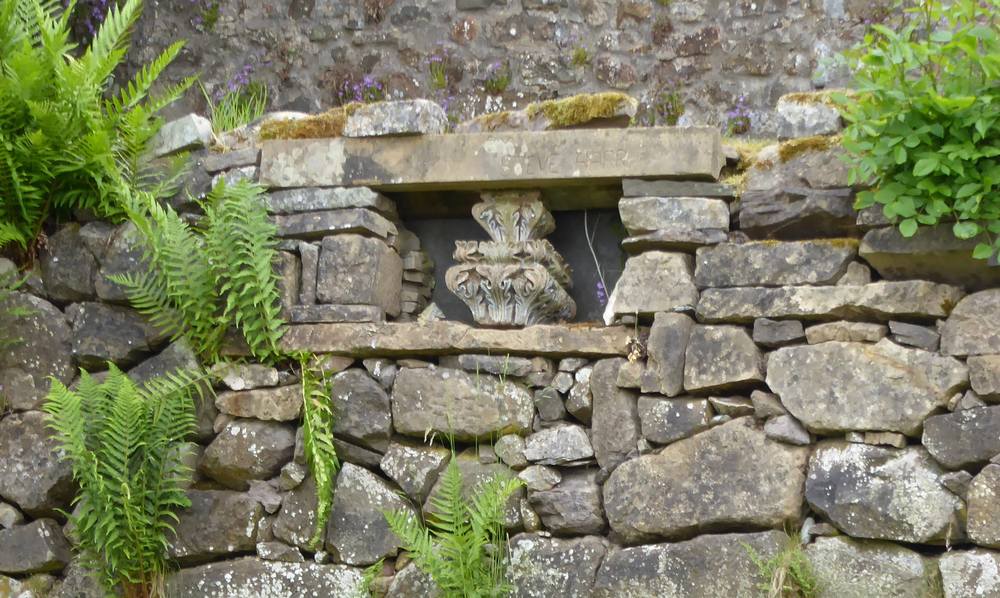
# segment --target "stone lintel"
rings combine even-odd
[[[505,330],[473,327],[459,322],[438,321],[427,323],[346,323],[290,325],[282,341],[282,349],[288,351],[308,350],[314,352],[366,357],[379,356],[417,356],[471,353],[572,357],[627,356],[629,344],[627,339],[635,333],[633,327],[621,326],[610,327],[594,326],[537,325],[519,329]]]
[[[658,128],[572,130],[431,135],[394,138],[342,138],[270,141],[263,144],[260,181],[270,188],[329,186],[363,186],[392,191],[475,188],[540,187],[632,177],[713,180],[717,178],[724,163],[719,130],[710,127]]]

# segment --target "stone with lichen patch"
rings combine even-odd
[[[1000,353],[1000,288],[975,293],[967,296],[957,303],[942,328],[940,346],[942,353],[955,356],[994,354]]]
[[[950,469],[974,468],[984,465],[994,456],[1000,454],[1000,405],[968,408],[929,417],[924,423],[922,443],[939,463]]]
[[[529,104],[524,110],[485,114],[456,126],[456,132],[465,133],[524,130],[531,131],[538,131],[582,127],[616,127],[627,126],[631,118],[635,116],[638,108],[638,101],[624,93],[616,92],[603,92],[590,94],[578,94],[570,97]]]
[[[810,102],[804,101],[802,96],[782,96],[777,103],[776,110],[778,139],[788,139],[820,135],[832,135],[838,133],[842,127],[841,117],[837,108],[822,97]]]
[[[292,459],[295,446],[295,432],[291,425],[248,419],[238,419],[229,423],[218,435],[206,449],[199,468],[202,473],[228,487],[242,491],[249,487],[249,479],[269,479],[278,475],[282,466]]]
[[[945,598],[956,598],[996,596],[1000,595],[1000,552],[979,549],[962,551],[958,550],[945,552],[939,559],[939,566]]]
[[[914,551],[889,542],[857,540],[844,536],[819,538],[805,548],[805,555],[811,565],[817,582],[822,589],[819,595],[825,598],[848,597],[925,596],[928,578],[934,574],[934,564],[932,560]]]
[[[595,534],[602,534],[608,529],[602,505],[601,485],[597,482],[599,473],[596,469],[580,470],[568,470],[562,474],[560,480],[551,487],[546,489],[529,491],[528,500],[531,507],[541,519],[546,530],[560,536]]]
[[[744,286],[759,287],[794,285],[833,285],[846,271],[848,266],[857,254],[857,242],[849,239],[776,242],[766,241],[737,244],[728,243],[698,249],[696,258],[695,281],[699,288]]]
[[[351,103],[344,106],[334,108],[318,115],[307,115],[303,117],[288,118],[282,119],[276,118],[265,121],[261,127],[259,135],[261,140],[325,138],[342,136],[348,117],[363,104],[358,103]]]
[[[745,329],[735,326],[694,326],[688,340],[684,364],[684,387],[688,392],[729,390],[755,384],[764,380],[764,365],[763,356]]]
[[[366,469],[345,462],[337,477],[329,523],[326,536],[326,547],[336,561],[352,565],[370,565],[385,557],[395,556],[399,547],[399,540],[389,528],[383,512],[401,510],[414,513],[413,507],[398,495],[389,484]]]
[[[449,450],[443,447],[393,441],[389,446],[381,460],[380,468],[406,492],[408,496],[419,502],[423,502],[427,497],[438,475],[446,466],[449,456]]]
[[[985,467],[971,482],[968,489],[968,531],[970,540],[980,546],[996,549],[1000,548],[1000,465],[991,464]]]
[[[362,569],[341,565],[323,565],[311,562],[297,563],[270,561],[252,557],[183,569],[166,577],[166,595],[178,598],[256,598],[290,596],[300,595],[305,587],[319,596],[358,596],[363,586]]]
[[[655,313],[675,311],[680,308],[694,306],[698,301],[698,291],[693,282],[694,265],[691,257],[684,254],[659,251],[651,251],[629,258],[626,262],[625,268],[610,297],[604,315],[604,322],[609,325],[623,316],[651,316]]]
[[[548,598],[557,596],[574,597],[591,595],[599,567],[607,551],[607,547],[603,538],[588,536],[582,538],[566,539],[551,538],[537,534],[521,534],[512,538],[509,543],[510,560],[507,570],[507,577],[514,587],[512,598]]]
[[[174,526],[177,535],[171,535],[172,540],[168,552],[169,557],[185,564],[205,562],[227,555],[252,551],[256,544],[256,533],[263,511],[261,505],[247,494],[228,491],[202,490],[190,490],[187,495],[192,505],[177,513],[179,520]]]
[[[411,99],[370,103],[359,106],[348,115],[342,133],[346,137],[378,137],[423,134],[444,134],[448,127],[448,118],[443,108],[435,102],[425,99]]]

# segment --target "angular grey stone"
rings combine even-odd
[[[364,104],[355,109],[347,118],[343,133],[343,137],[375,137],[422,134],[444,134],[449,126],[448,118],[443,108],[435,102],[425,99],[411,99],[409,100],[387,101]]]
[[[338,437],[334,437],[333,444],[337,454],[341,461],[354,464],[374,470],[378,469],[382,458],[383,454],[344,440]]]
[[[622,388],[637,389],[641,388],[642,379],[646,368],[645,364],[639,361],[628,361],[620,368],[616,384]],[[658,380],[654,380],[653,376],[648,376],[650,384],[658,386]],[[647,342],[647,351],[648,349],[648,340]]]
[[[398,254],[381,241],[356,235],[338,235],[323,238],[317,285],[317,298],[322,303],[375,305],[391,316],[399,315],[401,307],[400,300],[402,264]]]
[[[244,148],[221,152],[208,152],[204,157],[202,161],[202,167],[207,173],[212,174],[236,168],[251,166],[257,166],[259,162],[260,152],[259,148],[255,147],[246,147]]]
[[[771,418],[765,423],[764,430],[766,436],[773,440],[799,446],[808,446],[811,442],[811,437],[808,431],[804,428],[800,422],[790,415],[785,414]]]
[[[849,189],[813,189],[803,186],[785,186],[761,190],[747,187],[741,197],[741,208],[739,216],[739,229],[756,238],[771,238],[802,239],[851,235],[856,229],[856,213],[853,207],[855,194]]]
[[[144,241],[135,224],[129,221],[115,227],[96,249],[92,249],[99,262],[100,267],[95,278],[95,288],[98,298],[104,301],[119,303],[127,303],[127,297],[124,288],[111,280],[111,276],[137,272],[148,268],[148,264],[143,260],[145,248]]]
[[[531,360],[523,357],[468,354],[464,354],[456,356],[444,356],[438,362],[443,367],[449,367],[466,370],[475,373],[486,373],[500,376],[525,377],[533,371]]]
[[[259,176],[259,167],[255,166],[246,166],[219,173],[213,176],[210,181],[211,188],[214,188],[223,182],[227,186],[231,186],[244,181],[252,183],[257,183]]]
[[[925,418],[936,410],[945,406],[949,398],[967,384],[968,374],[965,365],[955,359],[904,347],[884,339],[875,344],[831,342],[779,349],[768,356],[767,385],[780,396],[782,404],[812,432],[827,433],[849,430],[886,430],[911,435],[918,434]]]
[[[136,364],[151,352],[150,340],[156,340],[157,334],[139,313],[131,309],[92,302],[71,304],[65,312],[72,324],[73,335],[72,350],[76,362],[82,367],[90,369],[105,369],[109,361],[124,367]]]
[[[514,469],[524,469],[529,463],[524,453],[525,445],[525,441],[521,436],[515,435],[505,435],[496,441],[493,448],[496,457],[504,464]]]
[[[180,370],[192,371],[198,369],[200,365],[198,358],[185,340],[181,339],[167,346],[163,351],[128,370],[128,377],[137,384],[144,384],[154,378],[170,374]],[[233,367],[251,367],[245,365]],[[275,369],[275,377],[277,373]]]
[[[629,236],[641,235],[675,227],[685,229],[703,229],[728,231],[730,222],[729,208],[725,201],[698,197],[647,197],[623,198],[618,205],[620,216]]]
[[[321,304],[319,305],[300,305],[292,306],[288,311],[288,321],[293,324],[312,323],[362,323],[373,322],[380,323],[386,320],[384,311],[380,307],[369,305],[343,305]]]
[[[0,573],[15,575],[60,571],[71,561],[71,550],[58,523],[51,519],[39,519],[28,524],[8,529],[0,529],[0,544],[3,548],[0,552]]]
[[[960,411],[968,409],[972,409],[986,406],[986,403],[973,391],[969,390],[964,393],[956,393],[949,401],[947,407],[954,411]]]
[[[567,539],[550,538],[539,534],[519,534],[509,541],[510,561],[507,568],[507,578],[514,587],[512,598],[548,598],[558,596],[569,598],[591,596],[598,569],[607,551],[607,547],[603,538],[589,536],[581,538]]]
[[[754,409],[752,401],[748,398],[737,396],[722,397],[710,396],[708,400],[715,412],[733,418],[754,415]]]
[[[8,529],[21,524],[24,522],[24,515],[13,506],[6,503],[0,502],[0,529]]]
[[[279,373],[276,368],[260,364],[248,363],[228,363],[213,368],[213,373],[219,376],[226,387],[233,391],[243,391],[269,387],[276,387],[279,383]]]
[[[643,396],[638,399],[638,415],[641,423],[642,437],[651,442],[659,444],[667,444],[693,435],[708,428],[712,415],[712,408],[706,399],[687,399],[683,398],[669,399],[653,396]]]
[[[903,237],[896,227],[875,229],[866,233],[860,246],[860,255],[886,280],[918,279],[951,284],[973,290],[980,290],[1000,285],[1000,269],[990,265],[988,261],[971,257],[973,250],[982,239],[959,240],[953,233],[951,223],[928,227],[922,227],[911,237]]]
[[[301,563],[306,561],[299,549],[279,542],[272,542],[261,542],[256,545],[256,551],[259,558],[271,561],[278,561],[292,563]]]
[[[859,262],[851,262],[848,266],[843,276],[838,280],[836,284],[842,286],[856,286],[868,284],[872,283],[872,275],[869,267]]]
[[[773,416],[787,415],[787,411],[781,403],[777,395],[759,390],[756,390],[751,393],[751,402],[754,408],[754,414],[757,419],[766,419]]]
[[[212,125],[209,120],[196,114],[189,114],[183,117],[170,121],[163,125],[149,143],[147,153],[148,158],[153,159],[186,151],[200,149],[208,145],[213,137]]]
[[[968,522],[967,527],[970,540],[979,546],[1000,549],[1000,465],[991,464],[986,466],[971,482],[968,489]]]
[[[441,598],[442,594],[431,576],[418,568],[415,564],[411,563],[400,570],[393,577],[387,592],[386,598]]]
[[[94,576],[82,563],[81,559],[77,557],[72,560],[63,572],[62,580],[55,586],[49,598],[106,598],[106,594],[99,581]]]
[[[557,421],[563,419],[566,414],[562,399],[558,391],[551,386],[535,391],[533,397],[534,404],[540,418],[544,421]]]
[[[300,417],[302,408],[302,388],[300,384],[288,386],[241,391],[222,392],[217,395],[215,403],[220,412],[237,417],[276,421],[289,421],[296,420]]]
[[[660,598],[715,598],[724,596],[736,598],[749,598],[761,595],[759,570],[745,546],[749,546],[765,560],[777,554],[788,541],[783,533],[775,531],[757,533],[704,535],[688,541],[632,547],[609,552],[598,572],[593,598],[655,597]]]
[[[641,390],[645,393],[659,393],[670,397],[679,395],[684,389],[685,354],[694,322],[688,315],[672,313],[656,313],[646,346],[648,358],[646,368],[641,379]]]
[[[206,449],[199,467],[201,472],[227,487],[238,490],[249,489],[249,481],[255,479],[268,479],[278,475],[282,466],[292,459],[295,446],[295,429],[287,424],[246,419],[237,419],[228,424]]]
[[[619,465],[604,485],[604,504],[611,527],[626,543],[633,544],[657,538],[677,539],[734,528],[772,528],[799,521],[801,509],[802,487],[810,449],[774,442],[754,427],[753,418],[747,417],[733,420],[689,438],[672,443],[658,453],[641,456]]]
[[[364,367],[373,378],[378,381],[381,386],[387,390],[391,389],[398,371],[396,364],[389,360],[385,359],[366,359],[362,361]]]
[[[486,375],[474,376],[464,371],[445,368],[403,368],[398,373],[392,392],[392,420],[396,431],[401,434],[423,438],[429,432],[453,436],[456,440],[467,441],[510,433],[522,433],[529,430],[535,413],[531,394],[521,385]]]
[[[334,414],[333,432],[337,436],[379,452],[383,452],[387,449],[392,431],[390,399],[381,386],[366,374],[366,370],[359,368],[351,368],[333,376],[331,400]]]
[[[735,326],[695,326],[692,330],[687,345],[684,370],[684,389],[690,392],[727,390],[752,385],[764,379],[764,365],[763,356],[745,329]]]
[[[806,338],[802,323],[796,320],[786,320],[782,321],[759,318],[754,321],[752,338],[754,342],[764,347],[775,348],[801,342]]]
[[[1000,454],[1000,406],[987,407],[983,406],[929,417],[924,423],[922,443],[936,460],[949,469],[975,468],[984,465],[995,455]]]
[[[24,408],[36,405],[47,395],[50,385],[48,377],[53,377],[68,385],[76,374],[72,363],[71,345],[72,331],[64,314],[49,302],[29,294],[15,292],[0,307],[0,329],[12,344],[0,352],[0,381],[5,387],[15,378],[19,379],[17,396],[13,396],[9,389],[4,389],[12,406]]]
[[[273,191],[265,197],[268,211],[277,214],[288,214],[356,208],[368,208],[389,217],[396,214],[395,203],[382,194],[367,187],[343,187],[325,188],[307,187]]]
[[[316,295],[318,275],[319,251],[319,247],[315,244],[303,241],[298,243],[298,251],[300,259],[301,269],[301,281],[299,289],[298,303],[302,306],[310,306],[316,303]]]
[[[897,282],[878,282],[862,286],[843,286],[821,287],[807,286],[774,288],[754,287],[707,289],[702,292],[697,308],[699,320],[707,322],[731,322],[748,323],[759,317],[783,319],[796,318],[816,320],[859,319],[930,318],[945,317],[962,296],[961,290],[955,287],[922,281],[901,281]]]
[[[585,429],[581,426],[569,424],[564,424],[542,430],[527,437],[525,441],[524,456],[528,461],[544,465],[558,465],[569,464],[593,457],[594,453],[590,440]]]
[[[289,251],[277,251],[277,258],[274,268],[278,278],[277,287],[281,308],[281,317],[288,319],[288,310],[297,303],[300,293],[301,271],[301,265],[297,255]]]
[[[64,457],[46,425],[46,417],[42,412],[30,411],[6,415],[0,422],[0,497],[16,505],[31,517],[54,516],[58,508],[68,510],[75,491],[71,465]]]
[[[271,216],[277,230],[277,237],[307,240],[321,239],[330,235],[340,235],[355,234],[378,238],[391,245],[396,243],[397,230],[394,224],[383,216],[371,210],[356,208],[309,212]]]
[[[969,368],[972,389],[985,401],[991,403],[1000,402],[1000,355],[984,355],[980,356],[971,356],[966,360]]]
[[[580,471],[568,471],[562,474],[560,481],[549,489],[528,491],[528,500],[532,508],[541,518],[546,530],[556,535],[573,535],[604,534],[607,529],[602,503],[601,486],[598,480],[599,470],[584,470]]]
[[[744,243],[740,244],[728,243],[698,249],[696,256],[695,283],[699,288],[748,286],[757,287],[796,285],[833,285],[845,273],[848,266],[857,254],[857,246],[853,240],[826,240],[778,242],[768,241]]]
[[[274,598],[300,595],[305,588],[319,596],[346,597],[359,595],[363,586],[362,569],[341,565],[323,565],[315,563],[291,563],[265,560],[253,557],[238,559],[183,569],[168,576],[166,580],[166,595],[175,598],[224,598],[247,597]]]
[[[450,454],[447,448],[397,442],[392,441],[381,461],[380,467],[406,494],[419,503],[423,503],[429,495],[430,491],[438,476],[447,464]]]
[[[939,345],[940,335],[932,328],[896,321],[890,321],[889,324],[890,339],[899,344],[916,347],[930,351],[936,351]]]
[[[939,478],[945,473],[922,447],[894,449],[836,441],[823,441],[811,456],[805,488],[806,499],[814,511],[823,515],[845,533],[857,538],[868,538],[927,544],[938,544],[963,538],[960,519],[964,506],[961,500],[942,486]]]
[[[611,471],[637,450],[637,443],[641,436],[636,393],[616,387],[617,373],[626,360],[618,358],[597,361],[589,378],[593,402],[591,420],[591,442],[597,462],[603,471]]]
[[[953,472],[949,472],[941,476],[941,482],[944,487],[963,500],[967,500],[967,494],[969,485],[973,478],[972,474],[963,470]]]
[[[814,325],[807,328],[805,334],[808,344],[817,344],[831,341],[852,342],[866,342],[875,343],[888,335],[888,329],[887,325],[863,322],[850,322],[842,321]]]
[[[907,437],[903,434],[892,432],[864,432],[862,442],[872,445],[891,446],[897,448],[904,448],[908,445]]]
[[[524,482],[528,491],[546,491],[551,489],[562,480],[562,476],[557,469],[550,467],[539,465],[530,465],[518,474],[518,478]]]
[[[824,598],[857,597],[919,597],[928,595],[928,580],[936,574],[933,561],[916,552],[889,542],[855,540],[848,537],[819,538],[805,548],[805,555],[811,565],[820,589],[818,596]]]
[[[941,353],[959,356],[993,354],[1000,353],[1000,288],[971,294],[958,301],[941,330]]]
[[[730,185],[712,182],[661,180],[645,180],[633,178],[624,178],[622,181],[623,197],[642,197],[646,196],[665,197],[690,197],[732,199],[736,196],[736,190]]]
[[[399,540],[389,527],[382,512],[402,510],[413,512],[413,508],[392,489],[387,482],[363,468],[345,462],[337,477],[326,540],[326,547],[336,561],[352,565],[370,565],[382,558],[396,555],[399,547]]]
[[[778,138],[782,140],[820,135],[834,135],[842,129],[840,114],[836,106],[822,101],[805,102],[783,97],[778,100],[775,112],[777,119],[777,130]]]
[[[273,537],[289,545],[312,551],[317,547],[308,544],[316,530],[316,506],[317,496],[314,478],[310,475],[305,478],[303,482],[290,492],[285,495],[280,510],[272,528]]]
[[[657,312],[667,312],[694,306],[698,301],[698,292],[693,281],[693,261],[690,255],[657,251],[652,251],[628,258],[625,268],[612,293],[604,314],[604,322],[609,325],[622,316],[650,316]]]
[[[727,230],[715,229],[689,229],[676,226],[672,226],[649,233],[626,237],[621,243],[622,249],[630,255],[634,255],[649,251],[682,251],[689,252],[701,247],[726,242],[728,238]]]
[[[574,376],[575,382],[565,402],[565,409],[578,420],[586,424],[590,424],[592,416],[592,407],[593,401],[590,380],[593,371],[593,367],[587,366],[577,371]]]
[[[41,273],[47,294],[51,300],[62,303],[91,300],[96,294],[94,280],[97,270],[97,262],[94,256],[86,246],[80,234],[80,224],[72,223],[65,226],[48,238],[40,257]]]
[[[171,535],[171,542],[168,552],[169,557],[185,564],[203,563],[227,555],[252,551],[256,544],[257,526],[263,514],[262,506],[246,494],[231,491],[189,490],[188,497],[191,501],[191,506],[178,512],[179,521],[173,525],[177,535]]]
[[[267,515],[274,515],[280,508],[284,496],[277,491],[277,484],[272,485],[271,481],[252,480],[250,483],[250,489],[246,494],[248,498],[260,504]]]
[[[939,559],[939,566],[945,598],[965,598],[975,596],[993,596],[1000,595],[1000,552],[977,549],[973,550],[944,552]]]
[[[589,359],[572,357],[570,358],[564,358],[559,360],[557,371],[564,372],[574,373],[589,363]]]
[[[833,341],[821,344],[782,348],[769,355],[767,385],[781,397],[783,405],[811,431],[818,433],[833,433],[852,430],[873,430],[894,431],[913,436],[919,434],[924,419],[936,410],[945,406],[951,396],[967,385],[968,375],[965,365],[955,359],[900,346],[885,339],[874,345]]]

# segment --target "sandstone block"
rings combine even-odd
[[[396,212],[394,202],[382,194],[367,187],[350,187],[314,188],[299,188],[273,191],[265,197],[268,211],[275,214],[288,214],[356,208],[363,208],[373,210],[385,216],[393,216]]]
[[[297,384],[288,386],[241,391],[218,393],[215,403],[219,411],[236,417],[276,421],[289,421],[296,420],[300,417],[303,399],[301,385]]]
[[[400,302],[402,263],[397,253],[381,241],[357,235],[335,235],[323,239],[318,272],[317,297],[321,303],[375,305],[391,316],[399,315],[401,307]]]
[[[976,292],[958,301],[941,330],[941,352],[951,355],[979,355],[1000,353],[1000,289]]]
[[[968,489],[968,534],[972,542],[980,546],[996,549],[1000,547],[1000,465],[991,464],[985,467],[971,482]]]
[[[831,285],[836,283],[845,272],[857,253],[856,241],[839,239],[811,241],[728,243],[698,249],[696,257],[695,282],[699,288],[748,286],[759,287],[801,285]]]
[[[653,396],[643,396],[638,399],[638,415],[641,423],[642,437],[650,442],[658,444],[668,444],[693,435],[709,427],[712,416],[712,409],[708,400],[702,399],[687,399],[683,398],[669,399]]]
[[[611,295],[604,313],[604,322],[609,325],[621,316],[651,316],[656,312],[667,312],[688,306],[694,306],[698,301],[698,293],[693,281],[693,262],[690,256],[684,254],[652,251],[629,258],[626,263],[625,268]]]
[[[272,220],[277,228],[277,237],[310,240],[316,240],[332,235],[358,234],[383,240],[390,245],[395,246],[397,237],[397,228],[390,220],[371,210],[354,208],[307,212],[273,216]]]
[[[596,363],[589,377],[590,392],[592,396],[591,433],[591,441],[596,459],[603,470],[610,471],[627,459],[629,455],[637,450],[637,443],[640,437],[640,423],[637,411],[637,398],[634,392],[618,388],[616,384],[618,373],[625,360],[621,359],[606,359]]]
[[[344,137],[376,137],[429,134],[442,134],[446,132],[449,125],[447,116],[443,108],[435,102],[425,99],[413,99],[409,100],[386,101],[364,104],[352,112],[346,121],[343,133]]]
[[[559,539],[537,534],[520,534],[509,541],[510,561],[507,572],[508,578],[514,587],[513,598],[538,598],[550,596],[581,597],[591,595],[599,567],[607,551],[603,538],[590,536],[571,539]]]
[[[697,197],[629,197],[621,200],[618,207],[622,222],[630,236],[641,235],[674,228],[698,230],[702,229],[724,231],[729,231],[730,216],[728,205],[723,200]]]
[[[643,392],[659,393],[671,397],[682,393],[686,350],[694,322],[688,315],[673,313],[656,313],[646,346],[648,357],[646,367],[642,374],[640,387]]]
[[[688,341],[685,358],[684,375],[684,387],[688,392],[729,390],[751,385],[764,379],[764,367],[763,356],[745,329],[734,326],[694,326]]]

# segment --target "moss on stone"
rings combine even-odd
[[[836,94],[842,94],[850,97],[856,95],[854,91],[844,88],[842,89],[830,89],[818,91],[800,92],[794,92],[783,95],[779,98],[779,102],[784,101],[801,104],[815,104],[820,103],[832,106],[837,106],[831,97]]]
[[[825,136],[820,135],[816,136],[806,137],[788,140],[780,144],[778,152],[781,162],[784,163],[805,152],[810,151],[824,151],[838,145],[841,140],[841,136]]]
[[[505,125],[509,122],[512,112],[508,111],[495,112],[483,114],[474,118],[472,122],[479,124],[482,131],[487,132],[493,131],[500,127]]]
[[[528,105],[525,110],[528,118],[535,118],[538,114],[542,114],[550,121],[553,128],[565,128],[585,123],[597,119],[611,118],[619,114],[619,109],[622,105],[632,101],[632,97],[620,92],[604,92],[591,94],[580,94],[562,99],[545,101]]]
[[[724,138],[723,145],[733,148],[739,156],[739,161],[735,167],[727,167],[723,169],[721,182],[733,187],[737,196],[741,195],[745,187],[745,181],[750,168],[756,166],[760,168],[769,168],[773,165],[768,161],[761,161],[758,156],[764,148],[777,144],[777,140],[769,139]]]
[[[358,109],[362,104],[354,102],[340,107],[334,108],[323,113],[299,119],[286,119],[271,121],[263,124],[260,133],[260,138],[265,140],[282,139],[305,139],[338,137],[342,135],[348,117]]]

